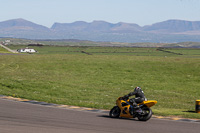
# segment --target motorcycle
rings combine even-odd
[[[121,117],[124,118],[122,117],[129,118],[136,118],[136,117],[141,121],[146,121],[150,119],[152,115],[153,114],[151,108],[149,107],[151,107],[157,103],[157,101],[153,100],[143,101],[143,102],[138,104],[138,106],[137,110],[134,109],[132,104],[130,103],[130,99],[124,99],[123,97],[119,97],[116,101],[116,105],[118,106],[114,106],[110,111],[109,114],[111,118],[117,118]]]

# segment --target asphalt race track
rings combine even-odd
[[[200,133],[200,122],[188,122],[168,120],[159,119],[153,118],[146,122],[142,122],[135,119],[117,119],[109,118],[108,114],[95,112],[72,110],[74,109],[66,109],[51,107],[28,103],[15,101],[4,99],[0,99],[0,133],[147,133]]]

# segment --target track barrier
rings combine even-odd
[[[196,112],[196,113],[200,113],[200,100],[196,100],[196,110],[195,108]]]

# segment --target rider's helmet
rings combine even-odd
[[[134,91],[140,91],[142,89],[139,87],[135,87]]]

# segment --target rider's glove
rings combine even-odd
[[[129,96],[127,95],[126,95],[122,98],[125,100],[127,100]]]

